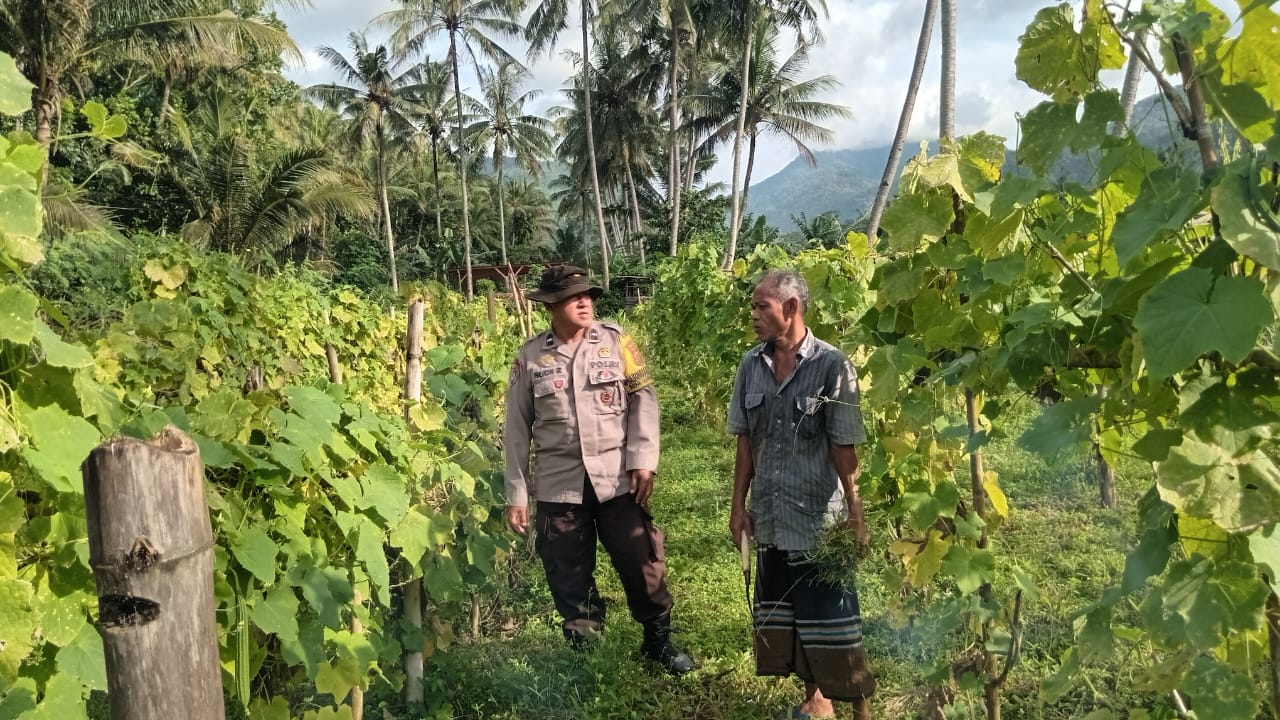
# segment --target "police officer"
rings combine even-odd
[[[593,303],[603,291],[589,284],[585,270],[570,265],[547,269],[530,298],[546,304],[551,316],[551,328],[526,342],[515,357],[507,395],[505,423],[505,482],[508,524],[515,533],[527,532],[529,500],[537,494],[536,544],[567,641],[579,649],[587,636],[603,631],[606,609],[594,579],[597,537],[606,550],[620,578],[632,617],[644,627],[642,653],[677,676],[693,669],[693,660],[670,641],[670,613],[673,602],[666,586],[663,535],[647,510],[659,454],[659,423],[657,399],[649,371],[634,341],[619,326],[594,320]],[[537,457],[530,482],[530,449]]]

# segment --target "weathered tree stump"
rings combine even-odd
[[[196,444],[172,425],[148,442],[118,438],[95,448],[83,466],[89,550],[99,598],[99,624],[104,643],[111,719],[116,720],[224,720],[213,588],[213,534],[204,495],[202,468]]]

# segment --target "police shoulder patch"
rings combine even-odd
[[[623,334],[620,340],[620,344],[623,358],[624,384],[627,393],[634,393],[652,384],[652,377],[644,358],[637,344],[631,336]]]

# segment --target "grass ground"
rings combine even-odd
[[[593,650],[579,655],[566,648],[537,560],[529,553],[516,562],[523,579],[499,610],[489,614],[481,638],[464,642],[431,660],[428,693],[447,699],[455,718],[500,720],[641,718],[646,719],[752,720],[768,718],[799,700],[802,688],[797,681],[754,677],[748,613],[739,562],[727,532],[733,448],[721,430],[681,415],[678,405],[666,415],[662,470],[651,506],[666,535],[669,583],[676,600],[674,623],[678,641],[696,657],[700,669],[680,679],[669,679],[639,657],[640,628],[628,617],[620,586],[603,553],[597,574],[603,594],[612,600],[607,632]],[[1123,566],[1124,550],[1131,545],[1133,508],[1144,482],[1140,467],[1120,468],[1119,509],[1100,510],[1089,464],[1069,461],[1051,468],[1006,440],[989,447],[987,466],[999,472],[1012,508],[1011,517],[991,540],[1002,564],[1012,557],[1040,586],[1038,600],[1024,604],[1025,637],[1022,660],[1009,677],[1004,698],[1004,717],[1031,720],[1082,717],[1099,707],[1121,711],[1134,703],[1128,672],[1121,662],[1089,669],[1075,688],[1051,705],[1041,700],[1040,681],[1056,670],[1061,653],[1072,643],[1074,614],[1115,581]],[[866,621],[866,646],[881,687],[874,701],[875,718],[916,718],[930,685],[927,675],[952,660],[960,638],[931,631],[932,619],[922,616],[909,633],[890,627],[883,611],[887,604],[881,576],[890,561],[878,553],[859,567],[860,594]],[[887,547],[889,522],[882,507],[869,512],[878,547]],[[980,699],[960,696],[949,717],[981,717]]]

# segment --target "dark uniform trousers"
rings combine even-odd
[[[564,619],[563,626],[566,636],[580,635],[589,630],[599,631],[604,626],[606,608],[594,580],[597,538],[604,547],[621,580],[632,617],[643,625],[665,619],[674,604],[665,582],[664,537],[647,510],[635,502],[634,495],[628,492],[600,503],[588,478],[585,482],[582,503],[538,502],[536,524],[537,531],[536,548],[543,562],[550,590],[557,610]]]

